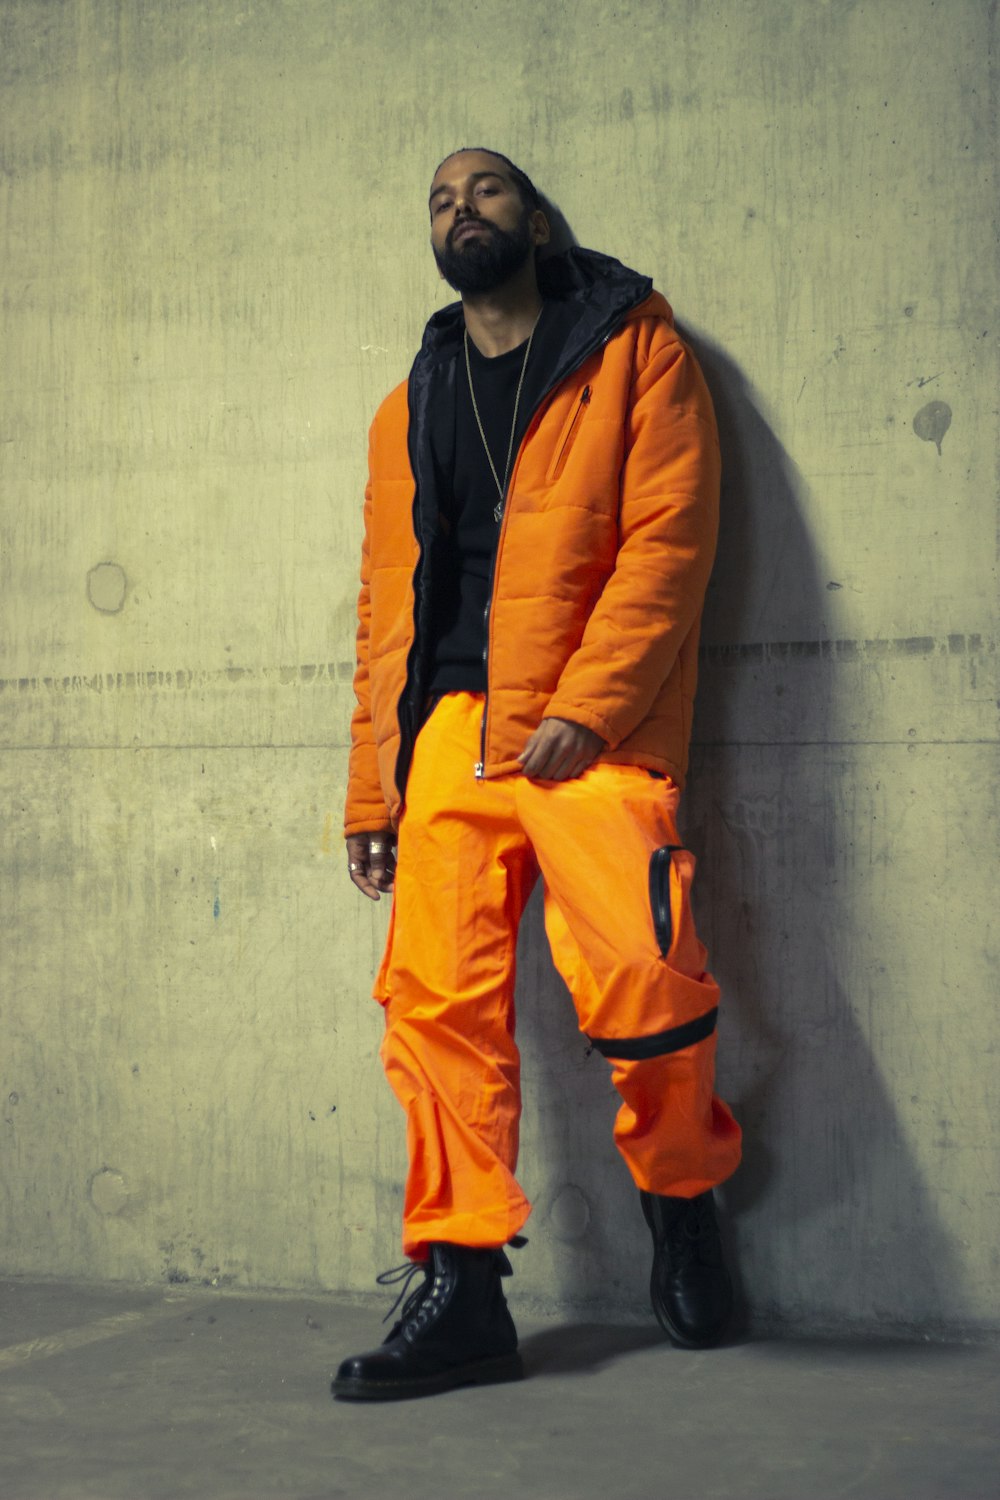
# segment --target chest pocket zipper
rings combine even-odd
[[[591,398],[592,389],[590,384],[586,384],[581,392],[569,426],[565,434],[554,464],[550,472],[550,478],[554,481],[560,474],[564,466],[578,427],[580,419]]]

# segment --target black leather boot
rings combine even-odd
[[[432,1244],[430,1261],[402,1270],[407,1276],[423,1269],[424,1283],[405,1301],[398,1321],[380,1348],[343,1360],[331,1385],[334,1397],[351,1400],[391,1400],[433,1394],[464,1385],[492,1383],[522,1378],[523,1368],[517,1348],[517,1335],[499,1279],[512,1273],[504,1251],[476,1249],[441,1242]]]
[[[654,1255],[650,1287],[652,1305],[659,1323],[675,1345],[690,1349],[709,1347],[719,1342],[730,1320],[733,1306],[732,1284],[724,1262],[712,1191],[706,1192],[691,1199],[640,1192],[643,1213],[653,1235]]]

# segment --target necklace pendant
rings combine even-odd
[[[493,513],[494,519],[497,524],[501,524],[504,509],[503,500],[501,499],[496,504],[493,509]]]

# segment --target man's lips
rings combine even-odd
[[[489,230],[488,226],[478,221],[467,221],[456,227],[452,233],[452,243],[455,244],[475,234],[487,234]]]

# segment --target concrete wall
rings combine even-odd
[[[747,1127],[747,1165],[726,1196],[752,1314],[806,1328],[997,1325],[997,1086],[994,921],[996,332],[991,7],[980,0],[621,1],[564,7],[352,0],[2,0],[3,89],[0,776],[2,780],[2,1269],[31,1274],[363,1289],[397,1258],[404,1132],[376,1061],[381,1015],[367,997],[387,918],[347,885],[340,835],[366,424],[381,394],[406,372],[426,315],[444,298],[426,245],[425,190],[436,161],[457,144],[495,143],[525,164],[579,237],[656,276],[702,355],[719,407],[726,455],[725,533],[711,596],[687,833],[702,857],[700,916],[726,996],[720,1083]],[[537,1204],[516,1278],[521,1295],[623,1308],[645,1304],[646,1232],[609,1134],[613,1105],[601,1060],[586,1056],[531,907],[523,935],[520,1010],[526,1081],[523,1182]]]

